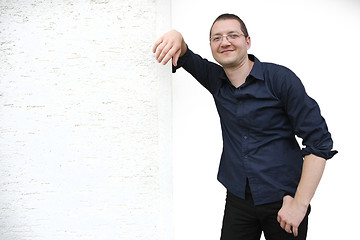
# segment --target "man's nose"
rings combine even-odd
[[[230,41],[228,40],[228,36],[223,36],[221,40],[221,44],[222,46],[225,45],[230,45]]]

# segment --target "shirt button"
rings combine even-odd
[[[244,139],[247,140],[249,138],[246,136],[244,136]]]

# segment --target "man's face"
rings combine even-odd
[[[215,60],[225,68],[232,68],[240,66],[244,63],[247,58],[247,51],[251,45],[250,37],[246,38],[241,30],[240,24],[237,20],[231,19],[225,20],[220,20],[214,23],[211,32],[211,38],[210,43],[212,54]],[[223,36],[225,35],[229,37],[224,37],[219,41],[214,41],[214,36]],[[234,36],[230,34],[235,34],[235,38],[229,36]]]

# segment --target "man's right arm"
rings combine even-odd
[[[181,33],[180,33],[175,30],[173,30],[166,33],[162,36],[154,43],[153,48],[153,53],[155,53],[156,60],[164,65],[168,63],[168,62],[172,57],[173,61],[173,66],[177,66],[178,59],[185,54],[187,50],[187,46]]]
[[[221,85],[221,81],[217,78],[225,74],[222,67],[203,58],[201,56],[194,53],[188,48],[182,36],[179,32],[173,30],[166,33],[156,41],[153,47],[153,51],[155,54],[156,60],[164,65],[168,63],[172,57],[173,71],[180,67],[181,67],[189,73],[201,84],[213,94],[218,90]]]

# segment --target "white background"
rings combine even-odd
[[[258,57],[260,61],[277,63],[289,67],[301,78],[309,95],[318,102],[334,139],[334,148],[340,153],[328,162],[324,175],[312,203],[313,210],[310,216],[308,239],[360,239],[357,217],[360,213],[357,199],[360,179],[358,150],[359,122],[358,106],[359,100],[359,88],[360,47],[360,2],[355,0],[275,0],[271,1],[263,0],[243,1],[173,0],[172,11],[172,26],[182,33],[189,47],[195,52],[211,60],[211,51],[208,43],[209,29],[214,19],[219,15],[226,12],[237,14],[245,22],[252,40],[252,48],[248,51]],[[175,239],[219,239],[225,200],[225,190],[221,184],[217,182],[216,177],[222,145],[220,125],[212,96],[188,74],[183,70],[179,70],[173,77],[174,197],[174,211]]]
[[[211,95],[183,70],[175,74],[173,83],[174,215],[172,224],[171,167],[170,66],[164,67],[155,62],[151,47],[158,36],[172,26],[182,32],[191,49],[210,59],[211,55],[208,43],[209,28],[215,18],[224,11],[238,14],[247,24],[253,45],[250,51],[262,61],[269,61],[285,65],[295,71],[303,81],[310,95],[318,101],[334,138],[335,148],[341,152],[328,163],[325,175],[314,199],[310,222],[309,239],[359,239],[356,218],[360,213],[357,199],[359,158],[356,154],[359,116],[358,107],[359,27],[360,5],[356,0],[257,1],[121,0],[40,1],[34,0],[0,1],[0,228],[0,240],[37,239],[165,239],[171,239],[171,228],[174,224],[176,239],[219,239],[226,190],[217,182],[216,177],[222,145],[218,118]],[[173,6],[170,18],[170,2]]]

